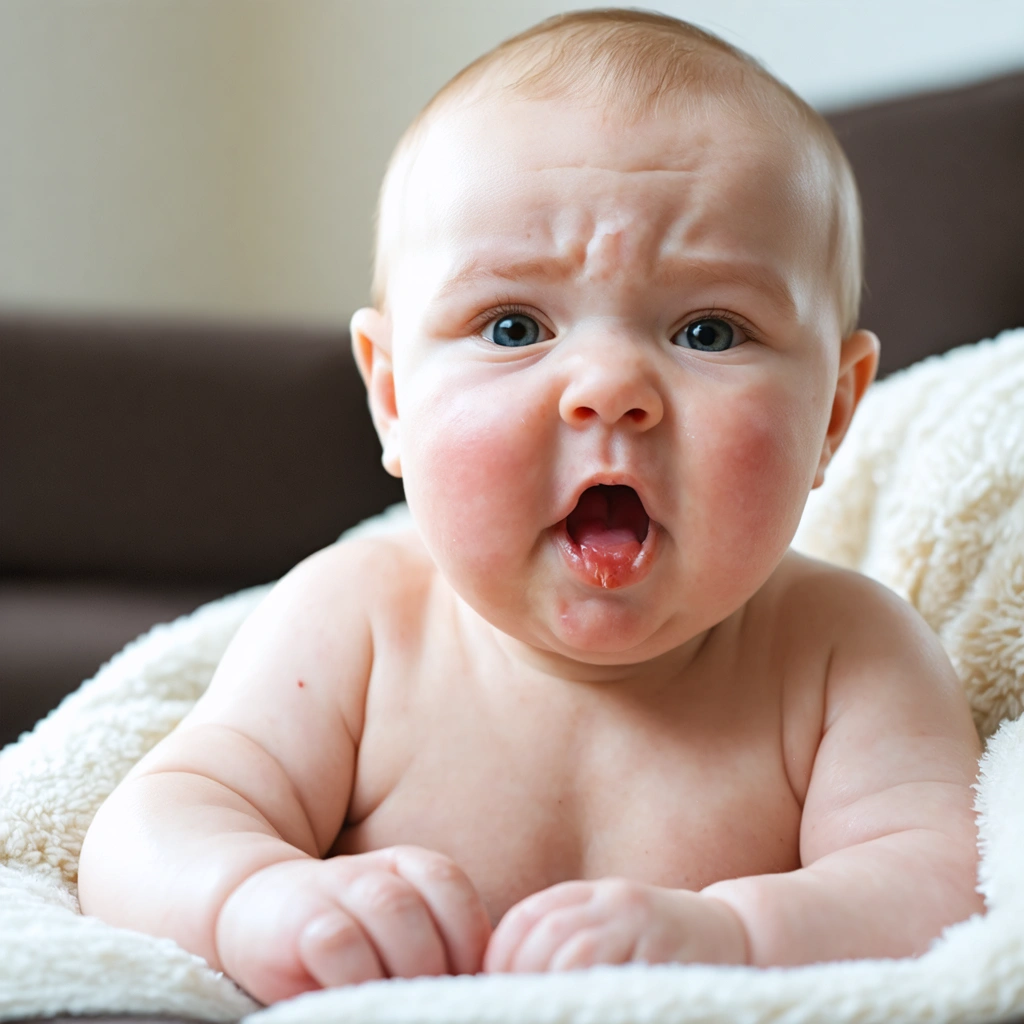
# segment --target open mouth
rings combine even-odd
[[[586,581],[605,588],[616,588],[639,580],[649,564],[652,544],[651,521],[637,492],[630,486],[601,484],[587,488],[580,497],[576,506],[566,519],[563,549],[573,567]]]

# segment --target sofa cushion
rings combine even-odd
[[[866,254],[865,292],[860,324],[879,333],[882,344],[880,369],[883,375],[932,355],[1024,323],[1024,71],[969,86],[896,99],[828,115],[854,169],[863,201]]]
[[[220,592],[277,577],[309,553],[331,542],[346,528],[402,497],[402,487],[379,466],[380,451],[345,331],[240,325],[7,316],[0,319],[0,531],[0,563],[3,573],[99,577],[155,583],[219,584]]]
[[[32,579],[16,580],[0,578],[0,746],[14,740],[99,668],[124,646],[158,622],[169,622],[222,595],[221,589],[186,586],[151,587],[80,580],[49,582]]]

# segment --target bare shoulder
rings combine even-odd
[[[887,660],[905,657],[921,659],[936,671],[930,675],[932,685],[959,691],[959,685],[935,634],[911,605],[887,587],[860,573],[790,551],[766,588],[773,609],[774,625],[785,633],[796,633],[823,650],[827,649],[830,660],[846,663],[881,656]]]
[[[915,618],[919,618],[910,605],[885,586],[860,573],[789,550],[768,585],[779,613],[790,617],[813,621],[817,627],[826,626],[829,639],[837,637],[850,628],[858,628],[859,617],[850,614],[854,608],[861,612],[899,617],[908,612]]]
[[[335,602],[351,605],[354,612],[372,615],[379,601],[389,602],[400,592],[428,584],[434,572],[434,566],[415,530],[410,528],[338,542],[308,557],[282,578],[278,585],[282,592],[299,591],[312,591],[330,603],[324,610],[329,611]]]
[[[801,623],[810,643],[828,654],[823,676],[821,732],[805,803],[801,845],[804,864],[844,846],[911,828],[945,831],[973,844],[972,790],[980,747],[961,684],[937,637],[915,609],[888,588],[860,574],[794,554],[785,567],[778,597],[785,621]]]
[[[257,661],[262,675],[267,665],[275,665],[281,677],[310,690],[318,680],[317,691],[339,701],[350,731],[357,737],[360,730],[365,690],[371,669],[375,633],[388,631],[390,623],[414,615],[433,576],[433,566],[415,532],[410,530],[338,542],[306,558],[279,581],[241,629],[224,658],[211,685],[211,695],[215,697],[221,685],[230,686],[241,677],[239,661],[243,664],[250,680]]]
[[[312,854],[323,855],[341,828],[351,791],[375,649],[375,632],[387,628],[388,619],[416,613],[417,593],[429,585],[431,563],[414,535],[395,534],[337,543],[305,559],[278,582],[236,633],[220,662],[208,688],[183,723],[133,768],[133,775],[172,771],[202,775],[234,791],[259,810],[290,843]]]
[[[891,590],[861,574],[790,551],[762,592],[754,610],[783,674],[783,736],[790,779],[810,823],[856,792],[866,793],[928,775],[971,783],[978,752],[978,741],[961,685],[939,640],[915,609]]]
[[[911,605],[887,587],[862,574],[792,552],[788,554],[779,581],[779,619],[792,624],[823,649],[827,647],[829,662],[827,676],[828,715],[825,725],[851,701],[880,698],[891,708],[902,696],[941,703],[950,702],[960,709],[967,708],[961,685],[935,633]]]

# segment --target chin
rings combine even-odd
[[[554,648],[557,652],[584,662],[599,664],[624,664],[648,659],[662,652],[657,646],[656,634],[660,632],[660,624],[625,601],[603,595],[566,603],[553,617],[550,626]]]

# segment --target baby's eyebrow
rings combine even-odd
[[[720,261],[687,259],[679,260],[671,259],[663,262],[670,277],[687,276],[701,284],[733,284],[744,285],[766,295],[773,305],[785,316],[794,317],[797,312],[797,304],[790,288],[782,277],[766,265],[756,262],[725,260]]]
[[[765,295],[782,314],[791,317],[796,314],[797,305],[790,288],[781,276],[765,264],[749,261],[665,256],[658,260],[655,273],[649,279],[670,288],[675,281],[687,280],[702,285],[739,285],[749,287]],[[472,258],[459,265],[437,290],[436,299],[441,300],[469,285],[481,281],[507,281],[511,283],[540,278],[559,281],[569,279],[580,269],[581,261],[566,257],[537,256],[524,259],[502,259],[486,260]]]
[[[436,299],[442,299],[468,285],[480,281],[499,280],[516,282],[527,279],[544,278],[548,280],[563,280],[571,276],[578,267],[578,261],[554,257],[532,257],[527,259],[504,259],[484,260],[473,258],[459,265],[441,285],[436,294]]]

